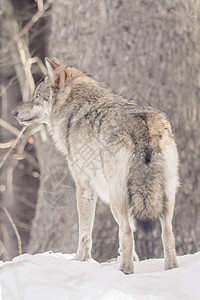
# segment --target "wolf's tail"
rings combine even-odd
[[[143,150],[135,154],[132,160],[131,165],[129,171],[127,185],[128,189],[129,205],[130,212],[134,217],[140,227],[146,232],[151,231],[154,227],[156,221],[163,212],[164,203],[164,186],[165,182],[164,177],[164,158],[161,153],[152,151],[148,149],[143,149]]]

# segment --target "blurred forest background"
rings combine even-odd
[[[178,255],[200,251],[200,93],[200,0],[113,0],[72,0],[45,0],[0,0],[1,31],[0,36],[0,93],[1,97],[0,108],[0,259],[8,260],[23,252],[37,253],[50,250],[68,253],[76,251],[78,236],[78,227],[74,184],[68,169],[65,158],[56,150],[44,125],[39,125],[23,128],[12,118],[11,112],[19,102],[29,100],[37,81],[43,77],[46,71],[43,64],[45,56],[56,57],[69,66],[75,66],[103,82],[118,93],[143,105],[150,104],[165,112],[170,120],[175,134],[180,158],[180,171],[181,185],[178,191],[173,223]],[[118,229],[108,207],[99,201],[97,207],[93,236],[93,258],[102,261],[117,256],[118,240]],[[140,258],[163,257],[160,224],[158,224],[151,235],[145,236],[139,229],[136,234],[136,250]]]

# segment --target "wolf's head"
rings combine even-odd
[[[49,58],[45,58],[47,70],[47,74],[44,79],[40,81],[35,90],[31,100],[18,106],[12,113],[15,118],[23,125],[29,125],[35,123],[47,123],[48,125],[49,115],[50,115],[52,106],[57,96],[65,87],[67,82],[71,82],[76,78],[80,76],[81,74],[77,69],[73,68],[66,68],[59,60],[54,58],[52,62]]]

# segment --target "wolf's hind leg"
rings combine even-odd
[[[165,204],[165,208],[163,214],[160,218],[161,225],[162,229],[162,237],[164,252],[165,266],[165,270],[167,270],[178,267],[178,263],[177,263],[175,247],[174,235],[172,229],[172,220],[174,208],[174,202],[173,202],[166,200]]]
[[[136,230],[135,221],[133,217],[130,213],[130,209],[128,212],[129,216],[129,221],[133,236],[133,255],[134,261],[139,261],[139,258],[135,249],[135,243],[134,234]]]
[[[121,271],[127,274],[133,273],[133,236],[131,228],[129,223],[128,212],[128,208],[127,203],[124,202],[119,200],[117,201],[115,200],[111,200],[110,203],[111,210],[115,219],[117,222],[119,226],[119,233],[121,257],[120,267]]]
[[[77,202],[79,221],[79,238],[78,249],[76,255],[74,259],[83,261],[88,260],[91,258],[92,239],[92,232],[94,219],[96,203],[96,196],[90,188],[86,188],[78,187],[77,185]]]

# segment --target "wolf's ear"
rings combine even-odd
[[[53,62],[58,65],[62,64],[61,63],[55,56],[53,59]]]
[[[49,58],[45,57],[45,61],[48,74],[49,77],[51,81],[51,83],[54,83],[54,79],[55,80],[53,71],[54,71],[57,66],[58,68],[58,64],[56,64],[56,62],[50,60]]]
[[[52,86],[54,86],[54,88],[58,87],[59,89],[63,89],[65,84],[66,74],[66,68],[64,64],[60,62],[57,58],[53,58],[53,60],[50,60],[50,59],[46,57],[45,60],[48,73],[48,75],[50,79]]]

